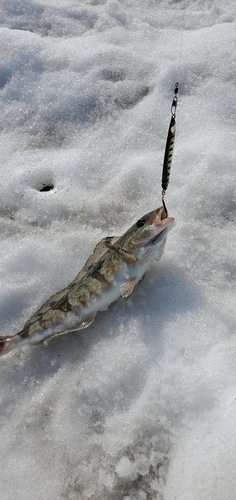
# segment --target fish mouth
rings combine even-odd
[[[151,222],[155,228],[156,234],[149,240],[148,244],[155,245],[169,230],[174,225],[175,221],[174,217],[169,217],[167,211],[164,207],[159,208],[154,214],[152,219]]]
[[[161,208],[161,220],[163,220],[167,218],[168,217],[168,213],[166,208],[165,205]]]
[[[174,222],[174,218],[173,217],[169,217],[167,212],[164,207],[160,207],[160,208],[153,212],[152,217],[149,223],[151,225],[153,225],[157,227],[163,226],[163,228],[173,223]]]

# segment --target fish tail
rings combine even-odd
[[[0,337],[0,356],[7,354],[13,350],[21,339],[19,335],[18,334],[12,337]]]
[[[22,330],[22,331],[11,337],[0,337],[0,356],[7,354],[13,350],[16,346],[26,338],[27,338],[29,334],[28,332],[29,332],[28,328],[26,328]]]

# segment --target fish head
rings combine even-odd
[[[134,255],[137,261],[154,260],[154,259],[159,260],[162,255],[166,241],[168,232],[173,226],[175,221],[173,217],[169,217],[164,207],[159,207],[159,208],[145,215],[136,222],[123,236],[122,249],[126,252]]]

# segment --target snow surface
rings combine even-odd
[[[61,289],[73,279],[98,241],[104,236],[121,234],[144,214],[160,205],[160,178],[174,86],[177,79],[180,87],[177,115],[177,132],[171,178],[166,200],[170,215],[176,217],[176,226],[169,234],[165,253],[159,265],[153,265],[129,301],[120,300],[98,316],[90,329],[53,339],[48,345],[16,351],[0,359],[1,381],[0,444],[1,500],[176,500],[235,500],[236,482],[236,336],[235,256],[236,240],[235,100],[236,82],[236,6],[234,1],[204,0],[86,0],[2,0],[0,15],[0,129],[1,179],[0,183],[1,267],[0,315],[2,335],[12,335],[21,329],[24,323],[51,294]],[[53,184],[53,191],[39,192],[45,184]]]

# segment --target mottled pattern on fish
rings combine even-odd
[[[66,288],[51,296],[40,308],[26,323],[22,331],[18,334],[23,339],[29,338],[34,334],[38,332],[42,332],[52,325],[58,325],[64,318],[69,317],[68,313],[71,313],[71,319],[73,324],[74,318],[76,322],[74,326],[68,325],[67,332],[74,329],[78,330],[87,327],[93,321],[93,317],[87,318],[79,323],[79,318],[89,305],[96,301],[97,297],[101,296],[102,292],[108,288],[120,266],[121,262],[117,254],[108,250],[107,244],[111,244],[119,238],[117,237],[106,237],[97,244],[93,253],[86,262],[84,266],[76,277]],[[105,253],[109,253],[105,257],[101,258]],[[38,343],[37,339],[34,343]]]
[[[12,337],[0,337],[0,355],[8,353],[15,347],[30,344],[37,344],[47,338],[70,331],[88,327],[93,321],[97,312],[104,310],[115,300],[121,296],[128,297],[149,266],[152,260],[159,260],[163,252],[169,227],[173,225],[174,219],[168,217],[163,208],[159,208],[143,217],[120,237],[107,237],[100,241],[95,248],[93,253],[88,259],[82,269],[73,281],[64,289],[50,297],[26,323],[22,331]]]

